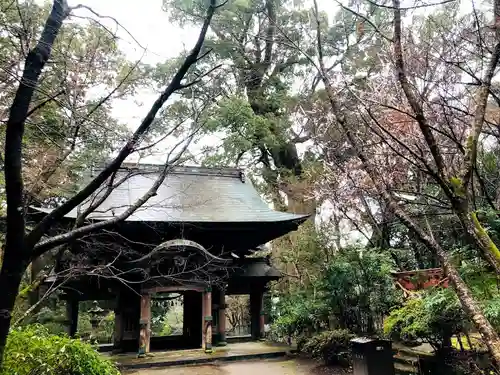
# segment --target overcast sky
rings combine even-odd
[[[103,16],[110,16],[119,21],[123,28],[119,28],[117,34],[120,39],[120,47],[130,60],[136,60],[143,56],[142,61],[154,65],[176,56],[184,50],[188,50],[193,47],[199,33],[199,27],[187,27],[181,28],[177,25],[169,23],[168,13],[162,10],[162,0],[67,0],[70,6],[81,4],[91,7],[94,11]],[[151,91],[145,91],[126,101],[115,102],[113,106],[113,114],[119,121],[128,125],[131,129],[135,129],[155,99],[158,94]],[[336,4],[334,0],[318,0],[320,8],[331,13],[335,12]],[[220,137],[205,137],[199,145],[206,144],[220,143]],[[113,30],[117,29],[115,22],[101,17],[100,21]],[[86,10],[80,9],[74,11],[74,15],[96,17]],[[163,162],[161,155],[148,158],[142,162]],[[159,148],[164,149],[169,146],[166,145]],[[175,140],[171,140],[168,144],[172,144]],[[193,151],[198,152],[196,147]]]
[[[142,57],[142,62],[153,65],[163,62],[180,54],[183,50],[192,48],[198,35],[197,28],[181,28],[169,22],[167,13],[162,10],[162,0],[67,0],[70,6],[81,4],[91,7],[94,11],[102,16],[112,17],[119,22],[122,27],[117,27],[116,23],[112,20],[104,18],[98,20],[118,34],[120,47],[131,61],[136,61]],[[151,90],[147,90],[125,101],[115,101],[113,105],[113,116],[123,123],[128,125],[134,131],[143,118],[158,95]],[[74,10],[74,15],[83,16],[89,16],[94,19],[98,17],[83,9]],[[165,160],[159,155],[149,158],[143,162],[161,163]]]
[[[153,64],[174,56],[183,50],[184,46],[191,46],[197,38],[197,29],[181,29],[177,26],[169,23],[167,13],[162,10],[162,0],[68,0],[70,6],[81,4],[88,6],[103,16],[111,16],[121,23],[143,47],[147,47],[147,52],[144,58],[144,62]],[[117,32],[122,41],[121,46],[131,59],[136,59],[142,55],[143,49],[134,42],[122,29]],[[75,10],[76,15],[90,15],[86,10]],[[114,26],[114,22],[109,20],[101,19],[106,25]]]
[[[94,11],[103,16],[110,16],[117,20],[124,28],[118,28],[117,34],[120,39],[120,47],[126,54],[129,59],[135,61],[143,56],[142,61],[153,65],[159,63],[176,56],[182,51],[191,49],[197,38],[199,31],[199,27],[189,27],[181,28],[177,25],[169,23],[168,13],[162,10],[162,0],[68,0],[70,6],[81,4],[91,7]],[[128,100],[114,103],[113,114],[119,121],[128,125],[131,129],[135,129],[146,113],[150,106],[157,97],[157,93],[150,91],[145,91]],[[321,10],[333,15],[338,7],[335,0],[317,0]],[[116,24],[111,20],[102,17],[100,21],[112,30],[116,30]],[[74,12],[77,16],[89,16],[95,19],[96,16],[85,10],[81,9]],[[420,4],[425,2],[421,0],[402,0],[402,6],[411,6],[416,2]],[[205,137],[203,144],[211,143],[219,141],[216,137]],[[148,162],[163,162],[160,157],[149,158]],[[438,0],[429,0],[424,3],[439,2]],[[462,0],[462,4],[470,2]],[[433,8],[426,8],[428,12]],[[161,149],[165,149],[162,144]]]

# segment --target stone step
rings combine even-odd
[[[406,353],[400,352],[399,352],[394,355],[394,359],[395,363],[400,363],[409,365],[413,366],[417,366],[419,361],[419,360],[418,356],[412,355]]]
[[[270,350],[263,352],[253,352],[244,353],[244,349],[240,352],[228,353],[221,351],[216,351],[210,354],[202,353],[200,350],[188,352],[197,352],[193,355],[182,355],[182,351],[159,352],[156,357],[154,352],[145,358],[141,358],[131,357],[126,360],[119,360],[119,358],[113,358],[120,370],[135,370],[149,368],[180,366],[191,365],[202,365],[214,362],[227,362],[266,359],[284,358],[294,355],[293,350],[284,350],[280,347],[275,350]]]
[[[431,356],[431,358],[434,354],[435,353],[425,350],[426,351],[420,350],[419,351],[419,347],[412,348],[399,345],[394,344],[396,345],[393,345],[393,350],[394,354],[399,353],[415,357],[420,356],[420,357],[427,356]]]
[[[396,375],[418,375],[419,373],[418,368],[414,366],[397,362],[394,364]]]

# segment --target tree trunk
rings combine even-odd
[[[478,219],[476,213],[469,210],[469,203],[460,212],[459,208],[454,208],[455,212],[459,219],[463,227],[471,238],[482,252],[486,260],[495,270],[498,276],[500,273],[500,251]]]
[[[0,272],[0,284],[3,289],[0,298],[0,367],[12,316],[12,312],[21,280],[28,264],[57,245],[67,243],[90,232],[124,219],[147,201],[156,191],[162,183],[172,162],[166,163],[160,178],[156,180],[152,188],[120,217],[111,219],[100,226],[93,224],[40,241],[54,223],[80,204],[99,188],[120,166],[124,159],[132,153],[152,124],[159,110],[173,93],[197,81],[185,84],[181,83],[190,67],[198,62],[203,57],[199,55],[210,23],[216,8],[215,0],[211,0],[196,44],[161,95],[157,98],[136,130],[116,156],[100,174],[74,196],[48,214],[26,236],[25,219],[25,205],[22,172],[22,149],[25,121],[28,116],[33,94],[39,83],[39,77],[50,56],[52,47],[64,20],[71,10],[68,6],[66,0],[54,0],[52,9],[46,21],[37,45],[29,52],[25,60],[23,74],[12,105],[6,125],[4,170],[7,207],[7,226],[5,246],[3,250],[3,263]]]
[[[12,314],[22,278],[26,268],[21,258],[15,252],[6,253],[4,257],[0,274],[0,283],[2,290],[0,294],[0,369],[3,358],[3,356],[12,318]]]
[[[462,306],[467,313],[468,317],[472,320],[482,337],[487,346],[490,353],[496,364],[497,368],[500,367],[500,339],[497,333],[491,324],[484,315],[479,304],[474,298],[470,290],[460,276],[458,272],[451,262],[447,254],[436,241],[411,219],[409,215],[402,209],[385,187],[385,183],[364,152],[352,132],[346,116],[337,103],[332,86],[321,59],[322,53],[320,50],[319,70],[334,114],[338,123],[355,151],[362,164],[364,169],[370,177],[382,197],[387,204],[389,208],[401,221],[406,227],[414,232],[419,240],[437,257],[445,273],[456,292]],[[320,34],[318,34],[318,47],[322,47]],[[317,21],[319,25],[319,17]]]
[[[296,145],[292,142],[284,142],[278,145],[266,145],[257,133],[255,139],[261,151],[261,160],[265,168],[264,179],[271,188],[275,197],[274,202],[278,210],[282,204],[279,195],[279,191],[284,189],[288,199],[288,208],[297,213],[310,213],[310,207],[304,201],[304,196],[299,192],[294,192],[294,185],[280,179],[280,170],[284,170],[288,171],[295,177],[300,179],[302,175],[302,164],[298,154]],[[264,89],[260,80],[259,86],[255,88],[256,82],[252,81],[247,83],[248,100],[254,114],[265,117],[271,115],[279,117],[278,108],[268,104],[269,99],[265,97]],[[269,130],[279,139],[281,135],[274,128]],[[270,155],[275,168],[273,169],[270,161],[268,155]]]
[[[12,317],[12,313],[22,277],[26,269],[33,247],[25,247],[24,192],[22,174],[22,144],[25,124],[34,91],[37,86],[40,75],[51,54],[52,46],[68,13],[67,3],[63,0],[55,0],[49,16],[46,21],[37,45],[29,52],[26,58],[22,77],[13,102],[11,106],[8,120],[6,124],[5,147],[5,160],[4,165],[7,208],[7,227],[3,261],[0,273],[0,283],[2,290],[0,297],[0,368],[3,361],[3,355]]]

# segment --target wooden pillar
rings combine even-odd
[[[219,346],[225,346],[227,345],[226,338],[226,318],[225,311],[226,307],[225,296],[225,291],[222,289],[220,289],[219,295],[219,299],[218,322],[218,328],[219,340],[217,344]]]
[[[139,326],[140,330],[139,339],[139,356],[145,356],[150,350],[150,331],[151,309],[151,296],[147,293],[142,293],[140,301],[140,317]]]
[[[123,329],[123,314],[120,308],[121,307],[117,307],[114,312],[115,314],[114,328],[113,341],[113,350],[116,351],[121,351],[122,347]]]
[[[116,310],[115,313],[114,329],[113,342],[113,349],[118,352],[121,348],[122,338],[122,330],[123,326],[122,317],[122,313],[120,310]]]
[[[123,297],[120,292],[119,292],[115,300],[114,313],[115,317],[114,321],[113,338],[113,352],[119,352],[123,350],[122,346],[122,342],[124,334],[124,324],[125,324],[124,320],[125,318],[123,308]]]
[[[264,301],[264,296],[262,292],[261,297],[261,302],[259,326],[260,339],[263,340],[265,339],[265,320]]]
[[[67,332],[70,337],[74,338],[77,332],[78,323],[79,307],[79,301],[75,299],[70,299],[66,301],[66,314],[67,328]]]
[[[255,291],[250,294],[250,304],[251,326],[251,332],[253,340],[258,340],[264,338],[264,323],[263,300],[263,290],[261,289]]]
[[[211,287],[207,287],[207,288],[203,294],[202,309],[202,347],[206,353],[212,353],[212,319],[213,321],[212,312],[212,294]]]

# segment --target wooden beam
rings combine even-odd
[[[144,293],[152,294],[153,293],[169,292],[173,292],[192,291],[203,292],[205,291],[205,287],[201,286],[191,286],[188,285],[184,286],[161,286],[143,289]]]

